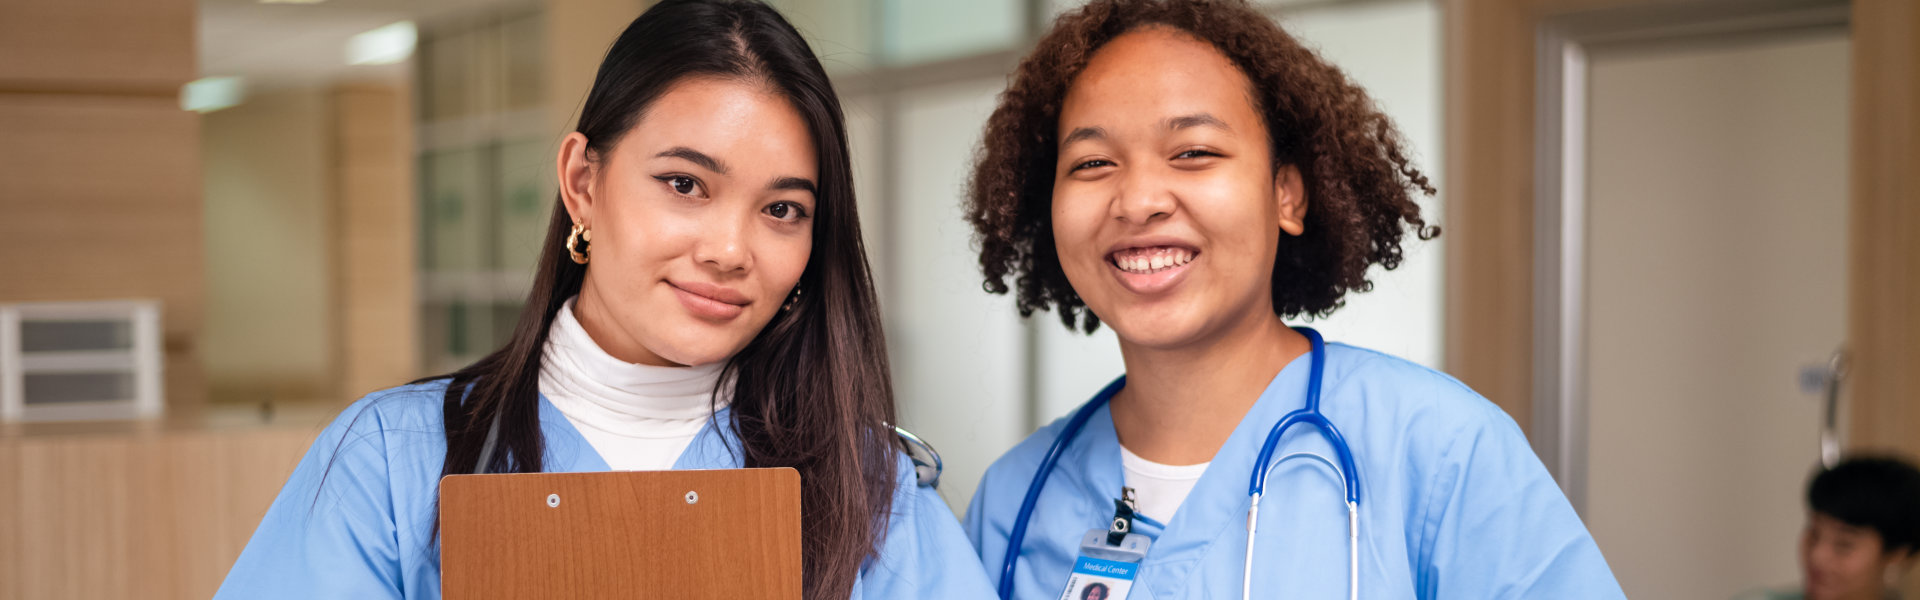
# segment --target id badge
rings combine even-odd
[[[1127,533],[1117,546],[1107,544],[1109,530],[1095,528],[1083,536],[1079,555],[1060,600],[1125,600],[1151,544],[1151,539],[1140,533]]]

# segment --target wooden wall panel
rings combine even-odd
[[[1533,104],[1533,9],[1527,0],[1453,0],[1445,5],[1445,107],[1447,204],[1445,218],[1447,252],[1445,364],[1453,375],[1506,410],[1525,429],[1530,427],[1532,350]]]
[[[173,95],[182,84],[197,77],[196,41],[198,5],[192,0],[88,0],[82,1],[0,0],[0,58],[0,92],[38,92]]]
[[[336,289],[340,332],[339,355],[345,395],[350,399],[421,376],[420,367],[417,285],[417,229],[412,165],[414,155],[409,97],[405,87],[366,84],[340,87],[333,93],[336,167]]]
[[[9,483],[0,495],[0,599],[208,598],[217,590],[265,511],[318,431],[317,427],[285,426],[259,429],[0,438],[0,480]]]
[[[653,4],[654,0],[545,0],[546,54],[544,69],[547,78],[548,102],[556,142],[563,133],[572,131],[579,111],[590,89],[599,64],[613,42],[629,23]]]
[[[22,445],[20,486],[24,491],[19,508],[22,535],[21,592],[23,598],[54,600],[92,598],[121,598],[129,596],[130,504],[142,500],[132,494],[127,441],[108,437],[51,439]]]
[[[0,439],[0,482],[7,482],[0,486],[0,599],[20,598],[22,593],[20,585],[24,549],[22,545],[20,500],[25,491],[24,487],[18,484],[21,480],[18,445]]]
[[[170,411],[195,407],[205,394],[197,347],[205,291],[197,114],[180,110],[171,97],[0,94],[0,215],[0,302],[142,298],[162,300],[166,369],[166,396]]]
[[[1920,234],[1920,133],[1920,6],[1909,0],[1854,0],[1852,24],[1852,147],[1849,347],[1851,354],[1849,444],[1852,450],[1901,453],[1910,460],[1920,460]],[[1920,573],[1909,570],[1901,587],[1906,597],[1920,598]]]
[[[1857,447],[1899,451],[1920,458],[1920,40],[1920,6],[1907,0],[1856,0],[1853,27],[1853,125],[1851,318],[1850,341],[1853,356],[1851,441]]]
[[[228,543],[226,514],[238,508],[227,504],[229,483],[237,474],[228,459],[228,436],[199,434],[169,436],[143,444],[155,451],[139,453],[134,462],[141,467],[133,474],[137,489],[145,493],[142,524],[129,533],[134,534],[134,588],[174,597],[208,597],[216,590],[240,548]]]

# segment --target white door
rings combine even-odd
[[[1845,340],[1847,297],[1848,39],[1839,31],[1593,50],[1589,56],[1586,291],[1587,492],[1583,514],[1629,598],[1727,598],[1743,590],[1798,581],[1795,543],[1803,520],[1803,486],[1817,461],[1818,399],[1797,387],[1798,370],[1821,363]]]

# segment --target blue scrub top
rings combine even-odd
[[[1321,407],[1352,448],[1360,478],[1360,595],[1364,598],[1625,598],[1593,540],[1510,416],[1449,376],[1385,354],[1339,344],[1328,344]],[[1248,482],[1262,441],[1284,414],[1302,407],[1312,360],[1304,354],[1275,376],[1168,522],[1138,518],[1134,530],[1155,539],[1127,599],[1241,598],[1247,536]],[[1290,460],[1273,469],[1262,500],[1252,588],[1255,598],[1346,598],[1348,589],[1347,515],[1339,477],[1315,460]],[[1106,528],[1123,485],[1119,445],[1109,409],[1102,406],[1064,453],[1039,498],[1020,553],[1014,598],[1059,599],[1086,531]],[[996,585],[1016,515],[1040,462],[1065,425],[1065,417],[1035,433],[989,467],[965,518],[965,528]],[[1300,426],[1289,429],[1274,457],[1309,450],[1339,462],[1318,430]]]
[[[217,599],[288,598],[439,598],[440,590],[439,551],[432,533],[445,448],[442,403],[446,380],[377,391],[351,406],[320,434],[274,502],[217,594]],[[880,553],[861,568],[851,598],[947,598],[975,600],[994,596],[951,511],[934,490],[917,486],[910,460],[902,456],[889,526]],[[595,472],[611,470],[568,420],[543,397],[539,407],[547,472]],[[740,468],[734,431],[712,425],[729,419],[724,411],[694,438],[674,469]]]

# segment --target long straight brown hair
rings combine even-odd
[[[729,426],[739,435],[741,461],[748,467],[792,467],[799,471],[802,483],[804,578],[807,599],[846,599],[861,566],[876,553],[885,532],[894,492],[899,448],[892,431],[894,404],[881,323],[857,215],[843,113],[826,74],[801,36],[771,7],[749,0],[663,0],[633,21],[606,53],[575,129],[587,138],[589,151],[604,157],[639,120],[643,112],[675,83],[696,75],[736,78],[766,85],[787,99],[807,122],[818,159],[818,186],[811,255],[799,284],[803,292],[795,306],[779,315],[725,365],[720,381],[733,380]],[[588,267],[572,262],[562,246],[574,221],[557,197],[536,277],[511,339],[500,349],[466,368],[427,380],[451,379],[443,402],[447,450],[442,474],[541,471],[544,465],[538,398],[542,351],[555,316],[568,298],[577,295]],[[488,430],[498,422],[492,446]]]

